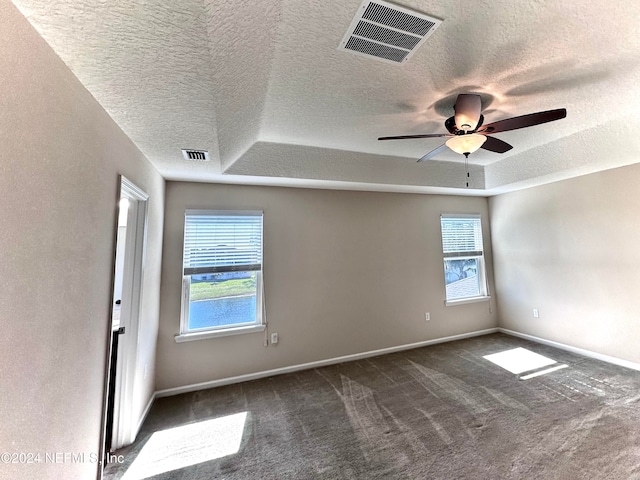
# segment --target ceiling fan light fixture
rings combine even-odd
[[[467,134],[463,135],[456,135],[445,142],[448,147],[455,152],[464,155],[473,153],[479,149],[484,144],[487,139],[486,135],[476,134]]]

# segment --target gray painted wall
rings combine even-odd
[[[119,174],[124,174],[150,194],[147,262],[144,274],[139,365],[149,364],[151,371],[146,380],[140,374],[133,415],[139,418],[154,389],[153,372],[158,321],[164,180],[8,0],[0,0],[0,187],[2,222],[0,233],[0,319],[2,331],[0,338],[0,451],[41,453],[43,462],[37,465],[0,465],[0,477],[16,479],[95,479],[99,467],[93,462],[54,464],[44,462],[46,452],[98,454],[114,260]]]
[[[500,326],[509,329],[634,362],[640,362],[638,313],[640,309],[640,257],[637,252],[640,242],[640,198],[637,194],[640,177],[640,165],[633,165],[490,198],[490,211],[495,273]],[[533,318],[532,308],[539,309],[540,318]]]
[[[497,326],[496,315],[489,312],[491,302],[444,307],[444,279],[439,217],[441,213],[481,213],[483,220],[487,262],[491,266],[490,238],[488,228],[488,203],[485,198],[321,190],[167,182],[166,193],[161,312],[158,346],[156,388],[160,390],[215,380],[484,329]],[[184,214],[186,208],[213,209],[264,209],[264,274],[269,332],[279,332],[280,340],[277,345],[264,347],[262,333],[241,335],[176,344],[173,337],[179,332]],[[424,318],[425,311],[430,311],[432,320],[427,324]],[[489,268],[490,288],[493,292],[492,276]]]

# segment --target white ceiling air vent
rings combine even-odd
[[[402,64],[410,58],[420,45],[432,34],[442,21],[417,12],[382,1],[364,0],[338,48],[355,54],[391,63]]]
[[[208,151],[198,150],[192,150],[182,149],[184,160],[195,161],[201,161],[201,162],[210,160]]]

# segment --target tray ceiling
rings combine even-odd
[[[338,48],[361,4],[360,0],[269,0],[183,0],[179,2],[133,2],[13,0],[20,10],[135,144],[167,179],[196,181],[485,195],[504,192],[640,161],[640,144],[634,131],[640,120],[640,34],[640,3],[546,1],[526,2],[464,2],[403,0],[396,5],[443,20],[436,31],[400,66],[346,53]],[[442,138],[378,142],[378,136],[445,132],[444,125],[458,93],[480,93],[486,122],[553,108],[567,108],[567,119],[495,136],[515,146],[503,155],[481,150],[471,155],[471,186],[465,189],[464,157],[449,151],[422,165],[415,160],[442,143]],[[207,150],[211,160],[198,162],[184,160],[182,149]]]

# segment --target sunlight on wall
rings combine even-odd
[[[153,433],[121,480],[142,480],[160,474],[199,464],[229,455],[237,453],[240,448],[248,412],[241,413],[172,428]]]
[[[520,347],[501,352],[484,356],[485,359],[505,369],[514,374],[518,374],[551,365],[556,364],[556,361],[531,351],[525,348]]]
[[[119,202],[118,226],[127,226],[128,209],[130,202],[128,198],[122,197]]]

